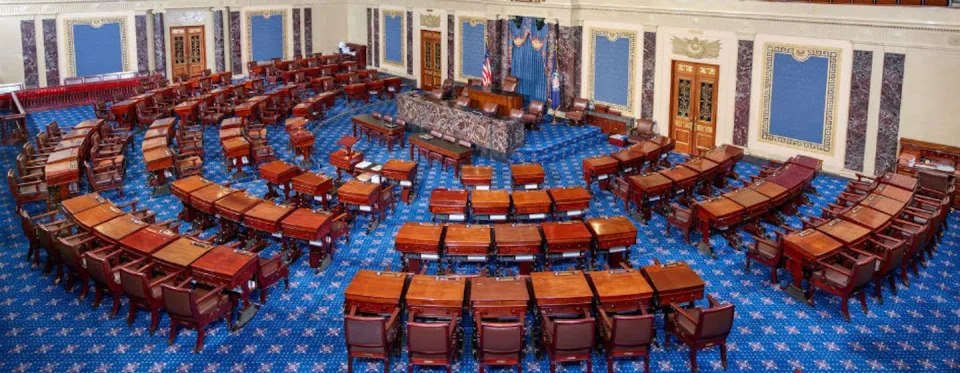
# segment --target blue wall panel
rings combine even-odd
[[[258,61],[269,60],[273,58],[284,58],[283,53],[284,49],[283,30],[283,17],[279,15],[273,15],[268,18],[259,15],[251,16],[251,43],[253,60]]]
[[[486,23],[480,23],[473,27],[469,21],[463,21],[461,24],[461,53],[462,75],[470,77],[481,77],[482,73],[482,67],[485,62],[485,35]]]
[[[121,28],[119,23],[106,23],[99,27],[78,24],[73,26],[74,52],[76,71],[76,76],[85,76],[109,73],[120,72],[124,70],[123,64]]]
[[[791,54],[779,53],[774,55],[772,89],[770,104],[770,134],[819,144],[823,143],[829,60],[825,57],[810,57],[801,62],[795,59]]]
[[[598,35],[595,38],[594,71],[594,100],[624,106],[629,106],[630,66],[631,43],[629,38],[620,38],[611,42],[606,36]]]
[[[384,60],[401,64],[403,63],[402,38],[403,34],[402,21],[403,17],[402,14],[395,14],[386,13],[384,20],[384,40],[385,53]]]

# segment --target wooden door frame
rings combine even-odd
[[[690,146],[692,155],[696,155],[697,151],[697,131],[699,112],[699,68],[702,66],[714,68],[716,72],[713,79],[713,102],[711,115],[713,120],[713,132],[714,146],[716,146],[717,134],[717,106],[719,98],[719,79],[720,66],[716,64],[701,63],[681,60],[671,60],[670,69],[670,88],[669,117],[668,136],[675,141],[675,128],[676,110],[675,106],[677,98],[676,75],[676,67],[677,63],[683,63],[693,65],[694,69],[691,90],[691,111],[690,115],[691,121],[691,130]]]
[[[424,73],[426,69],[425,58],[425,54],[426,52],[424,47],[426,42],[428,38],[424,38],[424,34],[433,34],[437,35],[436,40],[440,43],[442,43],[442,33],[438,31],[428,30],[420,30],[420,80],[419,85],[422,90],[425,82]],[[442,66],[439,70],[442,79],[442,71],[443,73]],[[442,62],[442,55],[441,60]]]
[[[196,28],[200,28],[201,36],[200,40],[201,42],[201,60],[200,64],[202,68],[199,70],[203,71],[207,68],[206,59],[206,34],[205,25],[184,25],[180,26],[169,26],[169,38],[170,38],[168,55],[170,56],[170,73],[173,74],[174,65],[173,40],[174,36],[173,31],[176,29],[183,29],[185,37],[190,37],[189,36],[189,29]],[[189,56],[189,39],[185,39],[185,56]],[[188,76],[191,77],[189,73],[189,67],[188,70]],[[189,62],[187,65],[191,65]]]

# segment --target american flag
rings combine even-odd
[[[485,87],[489,87],[492,82],[492,71],[489,50],[488,48],[485,52],[485,60],[482,69],[482,85]]]

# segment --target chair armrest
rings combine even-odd
[[[208,293],[196,299],[196,303],[201,303],[205,301],[209,298],[216,295],[221,295],[222,292],[226,289],[226,285],[223,285],[216,288],[215,288]]]
[[[677,313],[683,317],[687,318],[687,319],[695,324],[697,324],[698,320],[694,319],[688,312],[677,304],[671,301],[670,305]]]
[[[872,238],[868,238],[868,241],[873,244],[884,248],[888,250],[892,250],[896,248],[895,246],[889,245],[883,242],[881,242],[871,237]],[[855,249],[851,248],[851,250],[858,251]]]
[[[57,216],[55,215],[59,214],[59,210],[55,210],[53,211],[47,212],[45,213],[30,217],[31,220],[35,222],[39,221],[39,220],[47,218]]]
[[[601,321],[601,325],[607,332],[611,332],[613,328],[612,322],[604,310],[600,309],[598,312],[599,316],[600,314]]]
[[[387,321],[385,326],[387,330],[394,328],[398,323],[398,319],[400,311],[400,309],[398,308],[393,308],[395,309],[391,312],[390,316]]]
[[[862,256],[872,257],[875,259],[879,260],[880,258],[878,255],[865,251],[855,248],[851,247],[847,249]]]
[[[721,304],[720,303],[716,301],[712,294],[707,294],[707,297],[711,308],[716,307],[717,307]]]
[[[938,198],[942,198],[946,196],[946,194],[942,192],[936,190],[921,186],[919,188],[921,192],[931,194],[937,196]],[[927,197],[922,195],[921,195],[921,197]],[[915,197],[917,196],[916,194]]]
[[[184,272],[182,271],[178,272],[176,272],[172,273],[160,278],[153,282],[149,284],[149,287],[154,287],[166,282],[178,276]],[[153,266],[153,262],[143,268],[140,270]]]
[[[132,206],[132,210],[136,210],[137,209],[137,205],[139,201],[138,199],[135,199],[131,201],[117,206],[118,208],[122,209]]]
[[[833,270],[834,271],[839,272],[848,276],[852,274],[848,269],[830,264],[821,260],[819,260],[816,262],[818,266]]]

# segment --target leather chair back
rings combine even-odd
[[[148,280],[145,273],[141,272],[135,271],[127,267],[121,267],[119,270],[120,281],[125,294],[129,297],[141,300],[146,300],[149,295],[149,291],[147,288]]]
[[[595,324],[593,318],[582,318],[584,319],[564,320],[554,320],[553,325],[554,329],[553,334],[553,340],[554,350],[561,353],[574,353],[580,351],[588,352],[592,348],[594,340],[594,332]]]
[[[465,107],[469,107],[470,105],[471,100],[469,97],[465,96],[461,96],[457,98],[456,103],[458,106]]]
[[[612,319],[613,327],[611,338],[613,346],[618,347],[635,347],[649,344],[652,342],[654,334],[654,316],[650,314],[642,315],[617,315]]]
[[[445,92],[450,91],[453,87],[454,83],[453,79],[449,78],[446,78],[443,82],[441,87]]]
[[[431,355],[445,355],[449,352],[450,342],[450,336],[448,332],[449,324],[444,322],[434,322],[428,323],[412,322],[408,322],[408,350],[410,354]]]
[[[197,313],[192,291],[191,289],[175,287],[170,285],[164,284],[162,287],[162,294],[164,303],[164,307],[170,314],[186,318],[196,318]]]
[[[480,86],[482,85],[482,81],[481,79],[471,78],[469,79],[468,80],[468,85],[471,86]]]
[[[118,285],[120,281],[119,274],[111,270],[111,264],[108,258],[96,254],[92,252],[88,252],[84,254],[84,259],[88,273],[95,282],[102,284],[110,284],[111,280],[116,285]]]
[[[868,284],[872,279],[875,269],[875,265],[876,257],[867,257],[867,258],[858,260],[854,265],[852,273],[852,282],[854,286],[853,289],[858,289]]]
[[[507,76],[503,82],[502,91],[510,93],[515,93],[518,87],[518,78],[511,76]]]
[[[589,101],[585,99],[581,98],[575,98],[572,104],[572,110],[578,111],[582,111],[586,110],[589,103]]]
[[[381,317],[367,317],[363,316],[347,315],[344,320],[345,326],[345,339],[348,347],[358,347],[367,349],[372,348],[386,348],[386,342],[385,319]]]
[[[536,100],[531,100],[528,107],[528,112],[531,114],[538,115],[538,116],[543,114],[545,105],[544,102]]]
[[[719,338],[727,336],[731,330],[735,314],[735,308],[733,304],[726,304],[721,306],[705,309],[700,312],[700,321],[697,323],[699,338],[703,339],[714,338]]]
[[[499,109],[499,105],[495,103],[489,102],[483,105],[483,113],[487,115],[492,115],[490,116],[496,115]]]
[[[434,89],[430,91],[429,90],[429,95],[430,95],[435,99],[439,100],[443,99],[444,93],[442,89]]]
[[[481,325],[481,334],[480,349],[487,354],[518,354],[524,349],[524,338],[523,323],[519,322],[511,323],[493,323],[483,322]]]
[[[524,114],[523,110],[521,109],[514,108],[513,110],[512,108],[509,114],[509,118],[514,119],[522,119]]]
[[[917,172],[918,186],[934,190],[943,193],[949,193],[954,184],[950,175],[941,171],[925,170],[920,170]]]
[[[635,131],[637,135],[646,136],[654,136],[654,125],[655,125],[654,121],[650,119],[640,118],[635,121]]]

